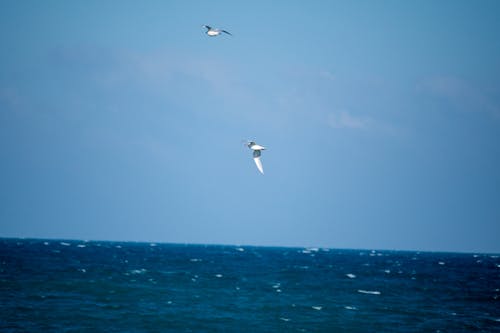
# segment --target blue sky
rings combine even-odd
[[[447,251],[500,252],[500,3],[496,1],[258,1],[247,2],[217,1],[1,1],[0,14],[0,236],[198,243]],[[261,155],[266,175],[260,175],[251,158],[251,151],[240,143],[249,138],[269,148]],[[225,29],[234,35],[210,38],[204,34],[203,23]]]

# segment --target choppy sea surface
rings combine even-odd
[[[147,243],[26,239],[0,239],[0,332],[427,332],[500,331],[500,257],[492,254],[441,253],[303,248],[163,244]]]

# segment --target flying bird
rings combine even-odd
[[[232,34],[225,30],[220,29],[216,28],[213,28],[207,25],[203,25],[203,27],[207,29],[206,34],[211,37],[214,37],[220,35],[221,33],[225,33],[232,36]]]
[[[253,158],[256,165],[259,171],[263,174],[264,174],[262,163],[260,159],[261,153],[261,151],[266,149],[266,148],[260,145],[259,145],[252,141],[251,141],[246,144],[248,148],[250,148],[253,152]]]

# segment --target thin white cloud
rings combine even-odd
[[[336,79],[335,75],[330,71],[326,70],[321,70],[319,74],[320,78],[327,79],[325,80],[330,80],[332,81]]]
[[[451,76],[435,76],[426,79],[417,85],[417,91],[424,94],[438,98],[452,105],[456,110],[465,111],[472,111],[488,113],[496,117],[500,117],[500,105],[498,99],[494,97],[499,95],[497,90],[475,84],[462,78]]]
[[[373,121],[370,117],[362,116],[356,116],[345,110],[328,114],[328,118],[327,121],[329,126],[333,128],[360,129],[366,129],[370,127]]]

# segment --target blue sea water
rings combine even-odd
[[[500,331],[500,259],[497,255],[304,248],[160,244],[144,243],[24,239],[0,239],[0,332],[272,332],[423,332]]]

